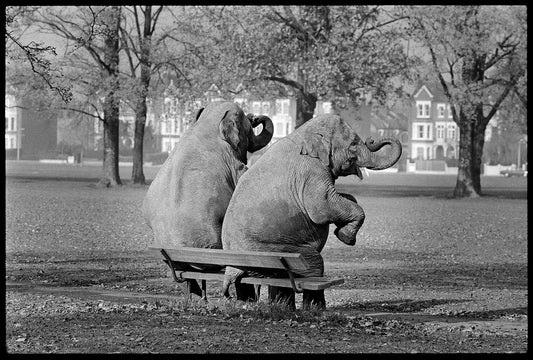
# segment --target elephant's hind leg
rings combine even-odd
[[[235,284],[235,288],[236,292],[237,300],[247,301],[254,302],[259,300],[259,297],[255,287],[253,284],[242,284],[238,279]]]
[[[269,290],[268,295],[269,302],[274,303],[286,304],[291,310],[296,310],[295,301],[295,291],[291,288],[278,287],[274,286],[269,286]]]
[[[324,290],[318,290],[314,291],[308,290],[304,290],[303,295],[303,300],[302,307],[304,310],[308,310],[312,308],[312,307],[316,307],[319,309],[325,309],[326,305],[324,293]]]

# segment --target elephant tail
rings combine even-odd
[[[229,286],[246,273],[244,270],[241,270],[230,266],[226,266],[223,284],[222,288],[224,296],[229,299]]]

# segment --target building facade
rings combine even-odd
[[[19,110],[16,106],[16,101],[15,96],[6,92],[5,97],[5,150],[18,149],[20,148],[19,130],[20,118]]]
[[[30,99],[17,98],[14,92],[6,84],[5,101],[5,149],[6,159],[36,159],[55,151],[57,144],[57,120],[59,112],[54,110],[36,111],[30,110],[32,106]]]
[[[413,100],[409,118],[409,139],[410,143],[409,150],[411,160],[436,160],[457,159],[459,146],[459,128],[453,120],[450,105],[443,93],[436,88],[431,88],[426,85],[421,85],[413,96]]]

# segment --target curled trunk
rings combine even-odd
[[[397,139],[386,137],[388,138],[383,138],[376,142],[372,138],[367,138],[365,144],[360,146],[360,153],[357,161],[357,165],[363,167],[374,170],[382,170],[393,166],[400,158],[402,151],[401,143]],[[385,156],[381,156],[375,153],[386,145],[391,145],[391,150],[389,154]]]
[[[270,118],[266,116],[262,115],[258,116],[249,117],[251,123],[254,128],[261,124],[263,125],[263,129],[259,135],[253,135],[251,139],[248,151],[250,152],[254,152],[261,149],[267,145],[272,138],[274,129],[273,124]]]

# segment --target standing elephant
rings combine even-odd
[[[224,249],[232,250],[300,252],[311,266],[311,271],[296,274],[302,276],[324,276],[323,260],[320,253],[326,242],[330,224],[336,224],[334,234],[347,245],[355,245],[356,235],[365,218],[363,210],[352,195],[338,193],[333,184],[338,177],[354,174],[362,179],[361,168],[379,170],[388,168],[397,162],[401,154],[401,145],[397,139],[384,138],[375,144],[370,138],[364,143],[356,133],[337,115],[320,115],[310,120],[292,133],[277,142],[243,175],[238,184],[228,207],[222,229],[222,243]],[[314,304],[325,308],[324,291],[304,291],[304,306]],[[246,270],[227,267],[223,289],[224,294],[228,296],[228,286],[244,274]],[[292,289],[271,287],[270,297],[273,301],[280,294],[294,307],[294,293]],[[375,152],[387,144],[392,146],[388,155],[380,155]]]
[[[147,192],[143,205],[144,217],[154,233],[155,243],[186,247],[207,248],[222,248],[221,239],[221,229],[226,210],[238,180],[246,170],[247,152],[254,152],[266,146],[271,140],[273,133],[273,122],[266,116],[245,115],[240,107],[230,102],[215,102],[197,112],[196,121],[182,137],[160,169]],[[190,280],[188,284],[190,291],[201,296],[201,291],[195,280]],[[260,124],[264,126],[260,134],[255,135],[253,129]]]

